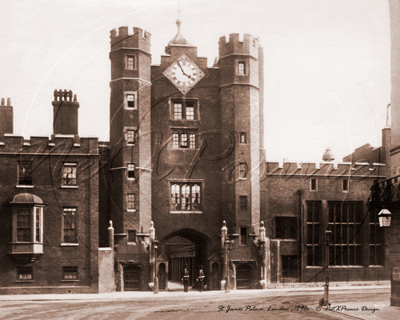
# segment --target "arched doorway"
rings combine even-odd
[[[207,263],[207,243],[209,240],[206,236],[192,229],[184,229],[172,233],[163,239],[162,241],[165,247],[165,252],[169,259],[168,280],[174,282],[182,283],[185,267],[187,266],[189,277],[189,286],[196,287],[196,280],[199,274],[199,267],[203,265],[203,271],[206,277],[208,276]]]
[[[236,267],[236,288],[239,289],[249,289],[251,285],[252,275],[252,271],[253,271],[252,267],[248,264],[243,264]]]
[[[131,265],[129,265],[124,267],[124,291],[139,291],[140,289],[140,284],[141,268],[137,266]]]
[[[166,267],[164,263],[160,263],[162,264],[159,264],[158,269],[159,287],[160,290],[165,290],[166,278]]]
[[[220,288],[220,277],[219,264],[215,262],[212,264],[211,281],[211,289],[214,290],[219,290]]]

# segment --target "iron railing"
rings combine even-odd
[[[317,268],[309,270],[298,271],[282,272],[279,282],[277,276],[269,282],[268,287],[271,288],[283,286],[291,287],[302,286],[321,286],[325,283],[327,276],[331,285],[358,285],[356,284],[365,285],[381,284],[383,282],[390,280],[390,270],[387,268],[382,266],[370,267],[365,268],[360,266],[361,267],[341,267]]]
[[[368,201],[368,208],[381,208],[384,206],[388,207],[392,203],[400,201],[400,176],[398,176],[379,182],[375,183],[371,188],[371,192]]]

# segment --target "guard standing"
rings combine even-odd
[[[203,270],[203,266],[201,265],[200,264],[199,271],[199,275],[198,279],[200,292],[202,292],[203,291],[204,279],[205,278]]]
[[[184,292],[188,292],[189,276],[188,268],[187,264],[185,264],[184,271],[183,281],[184,283]]]

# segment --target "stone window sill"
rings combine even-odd
[[[202,214],[202,211],[170,211],[171,214]]]
[[[60,281],[63,282],[79,282],[79,280],[77,279],[73,279],[67,280],[69,279],[64,279]]]

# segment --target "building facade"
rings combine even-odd
[[[375,181],[385,179],[385,165],[376,163],[372,164],[359,162],[335,164],[331,162],[311,163],[267,163],[266,173],[261,182],[261,219],[266,222],[266,236],[271,239],[271,267],[270,279],[272,283],[299,282],[324,282],[327,275],[332,282],[367,281],[377,281],[388,280],[388,273],[385,264],[383,252],[384,244],[383,233],[379,227],[377,217],[371,213],[367,205],[371,187]],[[325,230],[331,230],[333,235],[331,243],[326,242]]]
[[[77,119],[79,104],[71,92],[55,90],[53,106],[54,114],[54,129],[50,139],[46,137],[32,137],[28,140],[13,133],[13,110],[10,100],[5,104],[3,98],[0,108],[1,131],[0,136],[0,220],[0,255],[0,293],[77,293],[98,292],[98,257],[99,241],[98,198],[99,190],[97,174],[98,170],[98,138],[80,138],[77,131],[78,125]]]
[[[160,65],[151,65],[151,35],[138,28],[111,30],[110,142],[100,142],[95,138],[79,138],[78,133],[78,102],[71,92],[55,90],[53,103],[54,126],[51,138],[32,137],[29,141],[13,134],[13,116],[11,104],[0,103],[0,220],[0,271],[0,293],[92,292],[167,290],[169,282],[181,282],[186,274],[190,286],[197,288],[199,275],[205,275],[204,283],[209,290],[253,288],[266,288],[286,282],[320,282],[328,269],[332,281],[386,280],[384,244],[374,216],[370,214],[367,200],[373,181],[386,179],[385,164],[374,162],[382,151],[385,155],[390,135],[385,135],[382,148],[372,153],[364,151],[353,154],[350,163],[336,164],[329,162],[318,164],[276,163],[266,162],[264,146],[264,75],[263,51],[258,38],[245,34],[242,39],[237,33],[219,39],[219,55],[212,66],[208,66],[207,59],[197,55],[197,48],[182,36],[178,19],[178,32],[166,47]],[[324,231],[329,228],[334,233],[333,242],[325,246]],[[371,159],[359,162],[358,154]]]
[[[246,34],[242,42],[237,34],[232,34],[229,39],[221,38],[219,45],[219,61],[209,68],[206,58],[197,57],[197,48],[184,39],[180,32],[181,22],[177,21],[178,33],[169,43],[159,66],[151,65],[150,54],[150,34],[137,28],[130,34],[125,26],[111,32],[111,84],[109,164],[109,218],[114,222],[116,247],[115,257],[118,268],[118,287],[131,290],[142,290],[151,287],[157,272],[161,288],[166,288],[168,280],[180,282],[186,265],[192,285],[201,267],[205,271],[208,288],[219,289],[226,273],[235,272],[222,261],[225,243],[221,245],[222,221],[226,221],[232,240],[230,255],[235,267],[246,269],[246,286],[260,286],[258,248],[254,243],[259,234],[260,216],[259,166],[264,157],[263,144],[263,68],[262,51],[258,39]],[[153,240],[159,241],[158,252],[154,250]],[[155,231],[148,228],[153,220]]]

